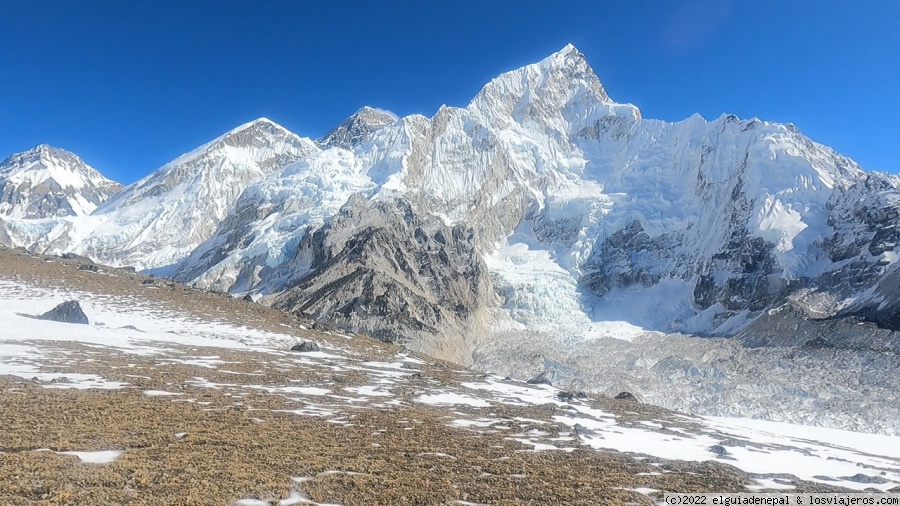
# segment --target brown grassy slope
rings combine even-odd
[[[389,406],[324,397],[313,399],[316,406],[329,406],[333,413],[320,417],[278,411],[310,408],[310,399],[264,389],[290,385],[326,387],[337,395],[372,381],[363,372],[329,365],[303,366],[292,360],[290,354],[170,345],[159,355],[137,357],[116,349],[56,341],[35,343],[53,357],[47,367],[56,371],[99,374],[107,380],[127,382],[128,387],[117,390],[71,390],[9,376],[0,379],[0,505],[58,504],[85,505],[177,505],[232,504],[240,498],[279,499],[298,490],[316,502],[358,505],[451,504],[455,501],[490,504],[651,504],[649,497],[628,489],[642,487],[676,491],[745,491],[746,475],[718,462],[683,463],[580,448],[576,437],[551,420],[555,406],[436,407],[413,402],[416,395],[476,378],[476,374],[433,359],[393,390],[399,405]],[[145,277],[116,270],[113,275],[77,270],[83,262],[42,258],[0,249],[0,279],[114,295],[127,295],[203,317],[213,317],[346,349],[360,360],[389,360],[401,349],[359,335],[352,339],[300,329],[296,318],[265,307],[163,281],[147,286]],[[591,405],[617,413],[621,421],[664,418],[672,415],[660,408],[597,398]],[[543,430],[547,438],[570,436],[557,445],[575,450],[536,452],[509,437],[510,433]],[[110,464],[90,465],[54,451],[124,450],[124,456]],[[453,418],[499,418],[505,423],[478,431],[449,426]],[[178,361],[191,356],[215,356],[228,365],[210,368]],[[145,390],[163,390],[181,395],[149,397]],[[211,388],[201,386],[196,377],[227,386]],[[818,486],[801,484],[800,490]]]

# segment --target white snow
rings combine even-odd
[[[364,385],[366,386],[354,387],[346,387],[343,389],[363,396],[374,397],[393,396],[392,392],[381,390],[379,385]]]
[[[455,393],[449,392],[444,393],[421,395],[414,400],[417,402],[434,405],[464,405],[474,407],[485,407],[490,406],[490,403],[482,399]]]
[[[3,361],[11,367],[16,357],[21,362],[36,353],[36,348],[21,341],[53,341],[64,335],[66,341],[110,347],[140,355],[158,355],[165,349],[148,343],[169,343],[226,348],[259,349],[264,343],[280,349],[297,340],[292,336],[272,333],[225,323],[213,315],[203,318],[159,307],[123,296],[114,298],[71,290],[47,289],[32,287],[19,283],[0,280],[0,318],[11,324],[0,326],[0,346],[9,347],[0,350],[8,352],[10,359]],[[34,319],[25,315],[40,314],[67,300],[78,300],[85,313],[91,315],[92,325],[81,325]],[[192,357],[173,360],[200,365],[217,365],[223,362],[213,357]],[[136,327],[140,332],[122,328],[128,325]]]
[[[108,464],[114,462],[124,454],[124,451],[120,450],[104,450],[100,451],[67,451],[57,452],[58,454],[65,455],[72,455],[77,457],[82,463],[89,464]]]
[[[730,457],[723,462],[748,472],[760,474],[792,474],[804,480],[817,481],[859,490],[869,487],[887,490],[900,484],[900,437],[870,434],[768,421],[739,418],[706,417],[702,418],[682,417],[685,422],[700,422],[701,431],[679,427],[679,423],[645,419],[634,426],[623,425],[613,414],[575,402],[562,402],[555,395],[559,390],[548,386],[510,383],[488,378],[485,382],[460,384],[463,388],[480,390],[496,402],[539,405],[553,403],[560,407],[553,421],[574,429],[578,425],[592,432],[579,435],[582,443],[599,450],[614,450],[676,460],[699,461],[714,460],[717,456],[708,449],[729,439],[744,440],[745,446],[725,445]],[[454,427],[484,430],[502,429],[504,420],[488,418],[452,420],[449,424]],[[534,431],[514,439],[537,450],[557,450],[561,448],[535,438],[540,433]],[[884,484],[860,483],[847,479],[859,473],[889,480]],[[785,489],[789,486],[761,478],[759,484]],[[459,395],[448,391],[447,396]]]
[[[173,396],[179,396],[184,394],[158,390],[146,390],[142,392],[145,396],[155,397],[162,396],[160,397]]]

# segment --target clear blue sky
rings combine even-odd
[[[0,158],[43,142],[74,151],[108,176],[128,184],[181,154],[246,121],[265,116],[304,136],[317,137],[362,105],[374,105],[401,114],[433,114],[441,104],[464,106],[486,81],[502,72],[540,59],[572,42],[585,54],[614,100],[638,104],[645,117],[676,121],[698,112],[710,119],[723,113],[796,123],[804,133],[859,161],[865,168],[900,172],[900,2],[889,0],[685,0],[528,2],[479,0],[386,2],[224,1],[0,0]]]

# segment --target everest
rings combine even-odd
[[[900,424],[865,421],[897,419],[895,409],[870,399],[896,399],[900,379],[882,372],[896,369],[899,325],[900,178],[862,170],[854,161],[802,135],[795,126],[726,115],[708,121],[697,114],[677,123],[644,118],[635,105],[614,103],[582,53],[570,45],[539,62],[503,74],[490,81],[465,107],[442,106],[432,117],[413,115],[400,118],[381,109],[363,108],[318,141],[300,137],[265,119],[249,123],[175,160],[106,201],[89,215],[59,216],[15,214],[0,218],[0,242],[42,253],[75,253],[112,266],[130,266],[204,288],[230,293],[446,359],[503,374],[545,374],[558,384],[604,392],[639,391],[648,402],[705,414],[785,418],[805,405],[809,418],[789,421],[815,423],[815,413],[835,411],[834,426],[896,433]],[[813,370],[819,360],[851,364],[849,376]],[[799,385],[794,369],[817,381],[827,387]]]

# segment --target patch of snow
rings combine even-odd
[[[144,395],[153,397],[156,396],[180,396],[184,394],[180,393],[175,393],[166,391],[158,390],[147,390],[143,391]]]
[[[89,464],[108,464],[114,462],[124,454],[124,451],[120,450],[104,450],[100,451],[67,451],[57,452],[58,454],[65,455],[72,455],[77,457],[82,463]]]
[[[487,407],[492,404],[482,399],[473,397],[451,392],[442,392],[442,393],[422,395],[416,398],[414,401],[432,405],[464,405],[474,407]]]

